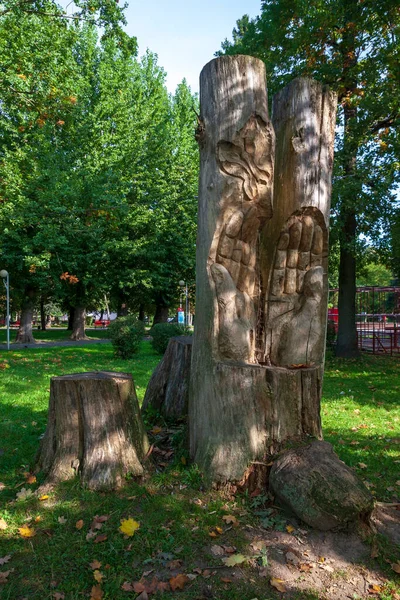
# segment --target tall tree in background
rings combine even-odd
[[[332,240],[340,245],[339,272],[339,328],[336,352],[341,356],[351,356],[357,354],[357,339],[355,310],[356,260],[359,247],[363,239],[360,235],[368,236],[368,242],[378,247],[386,244],[395,207],[395,193],[399,180],[399,164],[400,150],[398,128],[400,121],[400,50],[399,46],[400,12],[392,0],[266,0],[262,2],[260,16],[253,20],[244,17],[238,21],[233,34],[233,42],[225,41],[222,45],[222,52],[232,54],[241,53],[254,55],[264,60],[267,68],[269,90],[273,94],[295,76],[309,76],[327,84],[338,93],[340,108],[338,121],[333,192],[333,216]]]

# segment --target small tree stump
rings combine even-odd
[[[56,377],[51,378],[49,408],[47,428],[38,453],[37,468],[47,473],[47,482],[52,483],[67,480],[79,475],[83,484],[92,489],[112,489],[120,486],[127,474],[138,476],[143,474],[144,469],[142,464],[149,447],[147,436],[144,427],[131,374],[111,372],[87,372]]]
[[[187,415],[188,411],[188,400],[190,373],[191,355],[193,339],[191,336],[179,336],[170,339],[168,346],[163,358],[154,371],[147,388],[142,407],[142,411],[148,409],[149,407],[161,413],[165,418],[176,419]]]

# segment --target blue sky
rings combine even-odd
[[[185,77],[193,92],[198,91],[198,78],[202,67],[211,60],[225,38],[231,39],[231,33],[238,18],[246,14],[253,18],[260,13],[261,0],[148,0],[128,0],[128,8],[126,12],[128,33],[137,37],[139,45],[139,55],[143,54],[147,48],[158,54],[160,66],[164,68],[167,74],[166,84],[172,93],[180,81]],[[60,4],[66,6],[71,0],[60,0]],[[73,10],[71,5],[68,11]]]

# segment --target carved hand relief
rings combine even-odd
[[[279,237],[271,279],[268,303],[267,338],[267,355],[272,364],[283,366],[318,364],[322,362],[325,330],[322,312],[326,302],[326,288],[324,272],[327,254],[327,233],[321,213],[315,209],[306,209],[300,214],[292,215],[286,223]]]
[[[257,255],[257,247],[259,231],[265,220],[271,216],[272,210],[271,200],[273,168],[272,154],[273,144],[273,136],[272,125],[266,123],[259,117],[253,115],[231,142],[219,141],[217,152],[220,169],[226,175],[240,181],[234,192],[223,198],[224,212],[222,216],[223,227],[219,229],[215,261],[210,268],[217,296],[219,325],[218,344],[219,353],[222,358],[248,362],[255,362],[254,354],[256,318],[258,302],[258,287],[259,273]]]

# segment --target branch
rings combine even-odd
[[[400,113],[395,113],[397,114],[390,115],[383,119],[372,124],[369,129],[371,133],[375,133],[381,129],[393,126],[397,120],[400,116]]]

